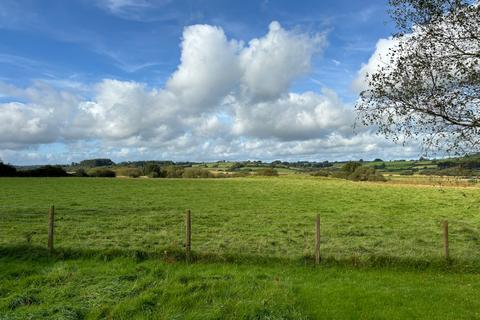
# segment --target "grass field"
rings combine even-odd
[[[51,318],[80,319],[84,318],[243,319],[427,318],[464,319],[480,318],[480,257],[480,188],[427,187],[387,184],[360,183],[295,175],[274,178],[184,179],[0,178],[0,319]],[[183,210],[192,209],[192,246],[195,262],[187,265],[183,258]],[[56,205],[56,253],[49,257],[45,251],[47,235],[47,212],[51,203]],[[314,217],[318,212],[322,218],[322,264],[318,269],[312,266],[314,239]],[[442,257],[440,222],[449,219],[451,260],[447,263]]]

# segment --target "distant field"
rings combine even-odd
[[[390,184],[419,185],[427,186],[440,187],[475,187],[480,186],[478,178],[470,178],[450,176],[421,175],[403,175],[384,173],[389,185]]]
[[[425,187],[382,183],[363,183],[298,175],[288,175],[274,178],[190,179],[23,178],[0,178],[0,277],[5,280],[0,283],[0,319],[7,318],[47,315],[73,319],[110,317],[129,319],[136,316],[165,319],[208,319],[223,318],[270,319],[334,318],[338,316],[356,318],[456,318],[480,318],[480,303],[474,299],[480,292],[480,188]],[[198,262],[187,266],[183,260],[183,210],[192,209],[192,249]],[[48,259],[42,249],[46,247],[48,206],[56,205],[56,255]],[[322,268],[313,270],[311,261],[314,245],[314,217],[319,212],[322,220]],[[443,260],[440,222],[447,218],[450,224],[450,246],[452,261],[448,264]],[[122,305],[112,306],[115,301],[122,301]],[[59,299],[60,308],[52,300]]]

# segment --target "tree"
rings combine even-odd
[[[425,152],[440,150],[457,153],[464,152],[472,152],[480,148],[480,4],[465,0],[390,0],[390,13],[400,32],[394,35],[394,45],[387,54],[386,63],[378,67],[377,71],[367,75],[368,89],[362,92],[356,108],[363,124],[377,126],[379,132],[397,142],[406,142],[410,140],[420,140]]]
[[[12,177],[16,176],[17,172],[16,168],[13,166],[6,164],[3,163],[0,158],[0,177]]]
[[[81,161],[79,165],[83,167],[91,168],[95,167],[108,166],[116,165],[115,164],[112,160],[108,159],[88,159],[90,160],[85,160]]]
[[[341,167],[342,171],[343,171],[350,174],[351,173],[353,173],[357,168],[362,166],[361,163],[352,161],[350,161],[348,162]]]

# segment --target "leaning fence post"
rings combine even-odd
[[[48,250],[50,253],[53,252],[54,246],[54,207],[53,204],[50,208],[49,212],[48,231]]]
[[[187,263],[190,259],[191,249],[191,212],[189,209],[185,211],[185,249]]]
[[[316,217],[315,240],[315,264],[318,265],[319,265],[321,257],[320,259],[320,216],[318,213]]]
[[[444,221],[443,222],[443,234],[444,250],[444,254],[446,259],[448,260],[449,258],[449,236],[448,225],[448,221],[446,220]]]

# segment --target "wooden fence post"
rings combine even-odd
[[[191,249],[191,212],[189,209],[185,211],[185,247],[186,257],[187,263],[190,259]]]
[[[446,259],[448,260],[449,258],[449,236],[448,225],[448,221],[446,220],[444,221],[443,222],[443,234],[444,250],[444,254]]]
[[[315,238],[315,264],[318,265],[319,265],[321,257],[320,256],[320,216],[321,215],[317,214],[316,219]]]
[[[53,204],[50,208],[49,213],[48,232],[48,249],[49,253],[52,253],[54,248],[54,207]]]

